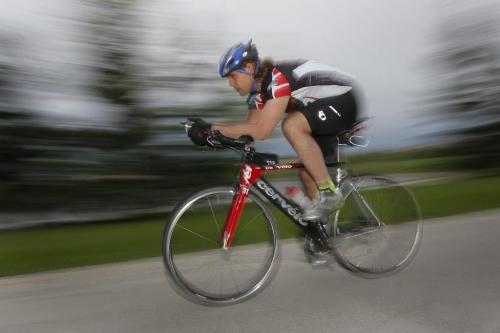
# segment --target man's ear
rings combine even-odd
[[[247,63],[245,66],[245,70],[249,73],[251,74],[255,74],[255,64],[253,63]]]

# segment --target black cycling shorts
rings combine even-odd
[[[309,104],[301,110],[307,120],[312,131],[311,135],[314,137],[318,136],[336,136],[342,132],[352,128],[358,116],[358,108],[356,100],[351,90],[343,95],[323,98]]]
[[[307,105],[304,109],[300,110],[306,118],[312,131],[311,134],[320,147],[324,157],[332,156],[336,153],[335,149],[338,143],[336,136],[342,132],[352,128],[358,116],[358,106],[354,95],[351,91],[343,95],[324,98],[316,101]]]
[[[325,159],[329,158],[333,158],[335,157],[337,152],[336,150],[338,142],[337,137],[335,136],[317,136],[313,137],[318,144],[322,152],[323,156]]]

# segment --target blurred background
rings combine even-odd
[[[253,38],[261,55],[278,60],[303,58],[317,60],[337,67],[354,75],[365,90],[365,114],[375,117],[365,134],[372,141],[368,148],[352,152],[354,161],[363,170],[389,173],[446,172],[497,178],[500,152],[500,4],[496,1],[384,1],[313,0],[306,5],[298,0],[284,2],[224,0],[136,0],[5,0],[0,13],[0,230],[57,223],[139,219],[146,215],[166,212],[190,189],[210,182],[231,181],[238,167],[239,157],[230,152],[204,150],[191,144],[179,123],[189,116],[202,117],[211,122],[236,122],[246,118],[244,101],[217,74],[218,60],[223,51],[235,42]],[[272,139],[257,145],[259,149],[293,159],[293,151],[277,129]],[[494,206],[499,197],[482,197]]]

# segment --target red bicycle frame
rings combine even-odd
[[[244,162],[240,170],[238,191],[234,196],[233,201],[226,219],[224,228],[222,229],[221,240],[222,245],[225,250],[229,249],[235,234],[239,220],[243,212],[246,200],[250,191],[250,187],[254,185],[259,181],[257,188],[266,196],[287,213],[290,217],[303,226],[300,214],[300,209],[292,203],[283,198],[276,189],[262,178],[262,174],[266,171],[278,171],[295,169],[299,168],[303,168],[303,164],[299,163],[282,164],[278,164],[270,166],[260,166],[248,162]]]

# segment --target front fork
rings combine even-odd
[[[250,188],[261,175],[262,173],[262,168],[249,164],[245,162],[242,166],[239,178],[239,187],[233,198],[232,204],[229,211],[223,228],[221,234],[221,243],[224,250],[229,250],[235,235],[241,215],[242,215],[247,197],[248,197]]]

